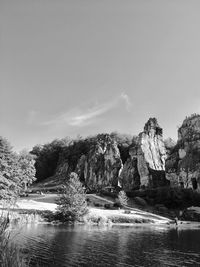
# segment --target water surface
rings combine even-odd
[[[58,226],[38,224],[39,225],[29,225],[22,228],[15,238],[15,241],[23,247],[29,250],[35,258],[31,262],[31,266],[36,266],[36,261],[41,266],[103,266],[180,266],[200,266],[200,230],[183,230],[171,229],[164,227],[146,227],[141,226],[135,227],[115,226],[109,227],[87,226]]]

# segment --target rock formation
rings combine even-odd
[[[44,179],[50,176],[60,180],[66,180],[71,172],[76,172],[85,186],[93,190],[97,190],[112,186],[116,187],[120,186],[129,193],[135,189],[146,188],[155,188],[165,186],[189,188],[200,192],[200,115],[194,114],[184,120],[181,126],[178,130],[178,140],[176,144],[170,137],[163,142],[162,129],[155,118],[150,118],[145,125],[143,131],[136,137],[131,138],[121,134],[116,133],[108,134],[100,134],[96,136],[66,141],[54,141],[41,147],[36,146],[32,153],[37,156],[36,168],[40,178],[45,175]],[[165,192],[170,192],[167,188]]]
[[[85,183],[86,187],[92,190],[96,190],[101,189],[108,186],[118,186],[118,178],[119,172],[123,165],[121,159],[119,150],[116,142],[110,135],[106,134],[102,134],[97,136],[93,142],[89,143],[88,147],[88,151],[84,154],[78,155],[78,159],[75,168],[72,167],[69,162],[67,162],[64,160],[61,161],[56,174],[61,174],[65,172],[64,176],[67,177],[71,171],[75,171],[79,176],[81,181]],[[73,156],[73,153],[69,158],[70,160]]]
[[[120,180],[122,185],[125,189],[133,189],[139,187],[154,187],[165,186],[169,184],[165,176],[165,166],[166,152],[164,142],[162,136],[162,130],[158,124],[156,118],[150,118],[144,127],[144,132],[140,133],[137,141],[135,145],[131,148],[129,153],[130,157],[124,165],[120,176]]]
[[[118,182],[118,176],[119,172],[122,167],[122,162],[120,156],[119,150],[115,141],[108,135],[101,135],[98,139],[95,146],[89,151],[88,155],[81,157],[78,163],[77,168],[77,173],[84,178],[86,185],[91,189],[99,189],[108,186],[117,186]]]
[[[129,151],[129,156],[123,166],[118,145],[115,139],[107,134],[102,134],[88,141],[87,145],[83,144],[82,150],[78,144],[78,149],[75,144],[65,152],[65,154],[60,162],[60,163],[56,173],[62,176],[67,177],[71,171],[75,171],[79,176],[81,180],[85,183],[86,187],[92,190],[96,190],[111,186],[117,187],[117,185],[121,186],[124,190],[129,191],[143,187],[148,188],[152,188],[169,185],[169,184],[165,176],[165,167],[166,151],[162,136],[162,131],[155,118],[150,118],[144,127],[144,131],[136,138],[135,137]]]
[[[194,114],[184,120],[182,125],[178,130],[178,141],[176,145],[172,150],[166,162],[166,166],[167,176],[170,180],[172,186],[180,186],[184,188],[192,188],[195,190],[200,191],[200,115]]]
[[[124,190],[129,191],[140,188],[140,175],[138,171],[138,163],[137,148],[136,143],[134,147],[133,145],[132,147],[129,151],[129,157],[125,163],[120,173],[119,178],[120,184],[123,188]]]

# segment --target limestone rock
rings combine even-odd
[[[139,147],[138,152],[138,170],[140,175],[141,181],[141,186],[150,187],[156,187],[168,185],[168,182],[165,176],[165,167],[166,151],[162,135],[162,128],[158,124],[157,120],[154,118],[150,118],[146,124],[145,123],[144,131],[139,135],[140,139]]]
[[[154,118],[150,118],[144,127],[144,132],[140,133],[134,144],[131,147],[129,152],[130,156],[124,165],[122,171],[120,175],[120,181],[122,186],[125,190],[129,190],[136,189],[140,187],[154,187],[165,186],[169,184],[169,182],[166,178],[165,173],[165,160],[167,155],[164,142],[162,136],[162,130],[158,124],[157,120]]]
[[[186,117],[181,126],[178,130],[178,140],[177,144],[169,156],[166,162],[166,168],[168,177],[171,181],[173,185],[175,185],[174,181],[176,180],[178,185],[185,188],[192,188],[195,190],[200,191],[200,115],[194,114],[189,117]]]
[[[134,189],[138,189],[140,186],[140,176],[138,170],[138,160],[136,152],[136,150],[132,148],[131,150],[130,148],[129,154],[130,156],[125,163],[120,174],[119,181],[120,181],[120,185],[122,186],[124,190],[130,191]]]
[[[84,181],[88,188],[96,190],[108,186],[118,186],[118,178],[119,172],[122,167],[122,163],[116,141],[112,139],[109,135],[105,134],[106,135],[99,135],[96,143],[94,147],[92,147],[88,154],[81,157],[77,165],[77,172]]]
[[[141,143],[141,149],[144,155],[145,161],[147,162],[150,169],[163,171],[165,170],[165,166],[166,152],[164,142],[162,136],[162,130],[158,124],[156,119],[154,118],[150,118],[146,124],[145,123],[144,131],[141,135],[140,141]]]

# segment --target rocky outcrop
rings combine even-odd
[[[83,148],[74,146],[74,147],[69,149],[67,153],[64,154],[69,155],[67,159],[65,155],[63,155],[57,170],[56,174],[62,176],[68,177],[70,172],[75,172],[79,175],[80,179],[86,186],[88,188],[92,190],[98,190],[103,188],[112,186],[116,187],[118,184],[118,179],[119,173],[123,166],[116,140],[107,134],[102,134],[90,140],[87,144],[83,142]],[[78,148],[81,151],[86,152],[81,155],[77,152]]]
[[[88,139],[88,143],[86,140],[75,143],[64,152],[58,168],[57,173],[65,177],[69,176],[69,172],[76,172],[79,176],[81,181],[85,183],[86,187],[92,190],[97,190],[111,186],[117,187],[117,185],[121,186],[124,190],[129,191],[143,187],[146,188],[152,188],[169,185],[168,181],[165,176],[165,167],[166,151],[162,136],[162,131],[155,118],[150,118],[144,127],[144,131],[134,138],[129,150],[129,156],[123,166],[122,162],[120,152],[115,138],[107,134],[103,134],[99,135],[93,139]]]
[[[121,171],[119,178],[120,184],[123,188],[124,190],[129,191],[140,188],[140,175],[138,171],[138,162],[137,151],[137,147],[135,146],[131,148],[129,152],[129,157],[125,163]]]
[[[169,183],[165,176],[165,167],[166,151],[164,143],[162,136],[162,130],[158,124],[157,120],[154,118],[150,118],[144,127],[144,132],[140,133],[137,141],[131,149],[129,153],[130,157],[124,165],[123,169],[121,173],[120,178],[122,185],[125,189],[129,188],[129,190],[139,187],[154,187],[165,186],[169,184]]]
[[[157,120],[154,118],[150,118],[146,124],[145,123],[144,132],[140,134],[140,144],[138,152],[138,156],[139,166],[140,166],[139,171],[141,178],[141,185],[147,186],[154,187],[164,186],[169,184],[165,176],[165,167],[166,151],[162,135],[162,128],[158,124]]]
[[[78,163],[77,170],[78,175],[84,175],[84,179],[87,186],[91,189],[100,189],[107,186],[117,186],[118,182],[118,176],[119,172],[122,167],[122,162],[120,156],[119,150],[115,141],[108,135],[101,135],[98,139],[96,144],[89,152],[87,156],[81,157]],[[82,171],[80,167],[80,166],[82,166]]]
[[[166,166],[167,176],[170,180],[172,186],[180,186],[184,188],[192,188],[195,190],[200,191],[200,115],[194,114],[186,118],[181,126],[178,130],[178,141],[176,145],[172,150],[166,162]]]

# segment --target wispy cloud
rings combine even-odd
[[[130,98],[127,94],[123,92],[123,94],[122,92],[120,96],[125,102],[127,111],[130,111],[132,104],[130,100]]]
[[[75,108],[68,111],[59,115],[58,115],[51,119],[42,123],[43,125],[50,126],[59,126],[66,125],[72,126],[81,127],[89,125],[93,123],[101,116],[105,114],[111,110],[115,108],[120,104],[122,99],[125,103],[126,109],[129,112],[131,105],[130,99],[128,95],[124,93],[121,93],[121,94],[117,96],[112,100],[108,102],[101,104],[96,104],[94,107],[85,109]]]
[[[70,117],[69,123],[70,125],[75,126],[80,126],[86,123],[87,123],[93,119],[105,113],[111,109],[114,105],[113,104],[115,103],[110,103],[103,105],[94,107],[94,108],[87,110],[84,114],[75,116],[71,118]]]

